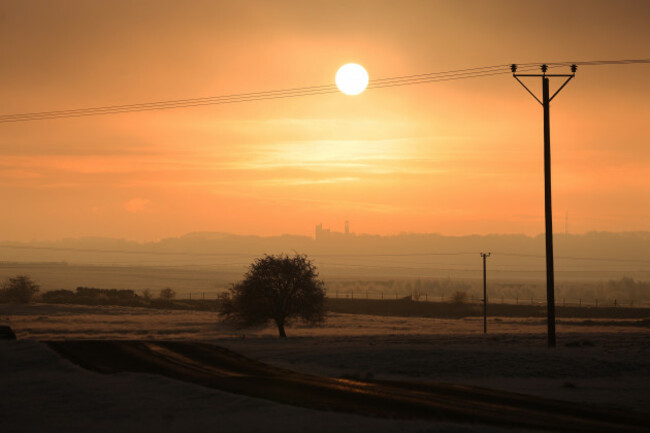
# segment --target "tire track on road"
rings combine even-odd
[[[106,374],[125,372],[152,373],[225,391],[313,409],[343,412],[377,417],[401,419],[424,419],[562,431],[617,432],[649,432],[650,419],[648,415],[558,401],[494,390],[460,385],[420,382],[371,380],[365,381],[316,376],[274,367],[248,358],[216,345],[192,342],[111,340],[48,341],[49,346],[63,356],[82,367]]]

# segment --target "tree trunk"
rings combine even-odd
[[[281,338],[285,338],[287,337],[285,332],[284,323],[285,322],[277,321],[276,320],[276,324],[278,328],[279,336]]]

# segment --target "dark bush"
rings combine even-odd
[[[41,299],[45,302],[60,303],[64,303],[73,302],[75,298],[75,293],[70,290],[53,290],[51,291],[45,292],[41,295]]]
[[[2,285],[0,289],[0,299],[6,302],[28,303],[32,301],[39,290],[39,286],[27,276],[23,275],[21,275],[7,279]]]
[[[176,294],[176,293],[173,289],[169,288],[162,288],[159,295],[160,300],[165,301],[170,301],[175,298]]]

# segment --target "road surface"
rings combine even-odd
[[[152,373],[225,391],[313,409],[351,413],[369,416],[400,419],[433,419],[445,421],[561,431],[618,432],[650,431],[650,416],[493,390],[460,385],[422,382],[371,380],[353,380],[303,374],[263,364],[216,345],[193,342],[109,340],[48,341],[50,347],[71,361],[81,366],[101,373],[134,372]]]

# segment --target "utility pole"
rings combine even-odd
[[[487,296],[486,273],[486,258],[492,254],[490,252],[486,253],[481,252],[480,254],[483,260],[483,291],[484,299],[483,297],[484,309],[484,334],[488,333],[487,332]]]
[[[511,68],[514,77],[543,107],[544,129],[544,169],[545,191],[546,270],[547,276],[547,315],[548,337],[548,347],[556,347],[555,322],[554,278],[553,243],[552,218],[551,195],[551,166],[550,143],[550,103],[553,99],[568,83],[575,75],[577,68],[575,64],[570,66],[572,74],[547,74],[548,66],[545,64],[541,65],[542,74],[516,74],[517,65],[513,64]],[[518,77],[538,77],[542,78],[542,100],[539,99]],[[549,84],[549,78],[565,78],[564,82],[554,94],[550,97]]]

